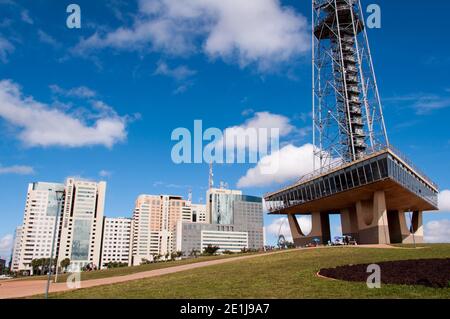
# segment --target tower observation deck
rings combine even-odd
[[[358,242],[368,244],[418,242],[423,241],[422,211],[437,210],[438,187],[409,160],[389,144],[371,53],[360,0],[313,0],[313,27],[312,31],[313,45],[312,63],[313,67],[313,119],[314,171],[303,177],[296,183],[265,196],[266,204],[270,214],[287,215],[295,244],[299,246],[309,243],[318,237],[325,243],[330,239],[329,214],[340,214],[343,234],[354,237]],[[312,215],[312,232],[308,235],[304,234],[295,218],[297,214]],[[406,215],[411,212],[411,227],[407,228]]]

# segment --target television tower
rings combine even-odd
[[[312,36],[313,46],[313,123],[314,163],[321,168],[303,176],[295,183],[267,194],[263,197],[270,215],[287,216],[295,246],[299,247],[318,242],[326,244],[331,240],[330,215],[340,214],[343,235],[348,236],[363,244],[415,243],[424,241],[423,226],[423,212],[438,210],[439,187],[419,169],[410,160],[389,144],[365,25],[360,0],[312,0],[313,20]],[[296,215],[311,215],[311,230],[308,235],[302,230]],[[412,227],[407,228],[406,217],[408,212],[412,213],[411,222]]]
[[[354,161],[385,147],[389,145],[369,44],[361,6],[360,0],[313,0],[313,27],[312,31],[313,51],[312,57],[313,73],[313,139],[315,158],[314,163],[320,163],[320,169],[325,170],[336,163],[340,164]]]

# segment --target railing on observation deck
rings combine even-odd
[[[344,162],[340,159],[335,159],[326,166],[316,170],[310,173],[303,176],[298,180],[294,183],[286,185],[276,192],[270,193],[264,196],[266,198],[277,193],[280,193],[301,184],[332,171],[337,170],[341,168],[347,167],[352,162]],[[384,152],[389,151],[393,153],[419,175],[428,183],[438,190],[438,186],[420,169],[407,157],[405,155],[392,145],[391,144],[387,146],[380,146],[374,149],[372,153],[368,154],[364,157],[357,161],[363,161],[374,156],[375,154]]]
[[[392,152],[409,166],[419,175],[424,179],[431,185],[438,190],[438,185],[435,183],[419,168],[403,153],[391,144],[385,149],[389,149]]]

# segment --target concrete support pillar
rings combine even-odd
[[[414,239],[415,243],[424,243],[424,239],[423,218],[423,212],[421,211],[414,211],[412,217],[412,230],[414,233]]]
[[[311,215],[311,232],[307,235],[304,234],[295,216],[296,215],[288,215],[289,224],[291,229],[292,237],[293,235],[294,244],[298,247],[313,243],[313,240],[317,238],[321,244],[327,244],[331,237],[330,230],[329,217],[328,213],[314,212]]]
[[[341,221],[342,233],[345,237],[345,235],[350,236],[356,239],[359,239],[357,238],[358,232],[358,223],[355,206],[350,208],[348,208],[341,211]]]
[[[292,235],[294,242],[295,243],[301,239],[305,237],[301,229],[297,219],[295,215],[293,214],[289,214],[288,216],[288,220]]]
[[[356,203],[356,211],[358,223],[359,236],[358,237],[358,242],[362,244],[390,244],[390,237],[388,225],[388,221],[385,195],[384,191],[378,191],[373,194],[373,199],[368,201],[360,201]]]
[[[389,227],[389,231],[392,243],[405,243],[409,244],[416,243],[424,243],[423,235],[424,237],[423,230],[422,212],[413,212],[411,219],[411,229],[408,228],[407,223],[407,218],[409,218],[409,214],[402,211],[393,211],[388,213]]]

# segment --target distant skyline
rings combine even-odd
[[[127,1],[123,0],[75,1],[81,7],[81,29],[67,29],[67,1],[0,0],[0,161],[0,257],[8,258],[15,228],[22,221],[28,183],[36,181],[61,182],[72,176],[107,182],[105,215],[130,217],[137,197],[141,194],[177,194],[186,198],[192,188],[194,202],[204,201],[208,182],[208,164],[174,164],[171,158],[173,129],[183,127],[193,130],[194,120],[202,120],[205,127],[234,130],[250,127],[280,127],[280,172],[275,176],[260,175],[254,168],[261,164],[214,164],[214,178],[217,187],[221,180],[249,195],[261,196],[311,171],[311,94],[310,1],[277,0],[243,1],[207,1],[187,0],[182,3],[168,0]],[[431,242],[450,241],[450,137],[448,126],[450,115],[450,59],[448,55],[450,44],[446,40],[448,1],[440,0],[429,6],[412,1],[364,1],[364,5],[378,3],[382,11],[382,27],[368,31],[389,137],[392,143],[409,157],[439,185],[441,213],[424,214],[426,240]],[[274,244],[280,225],[285,236],[290,234],[287,223],[277,217],[264,215],[268,242]],[[339,234],[339,220],[332,216],[332,233]]]

